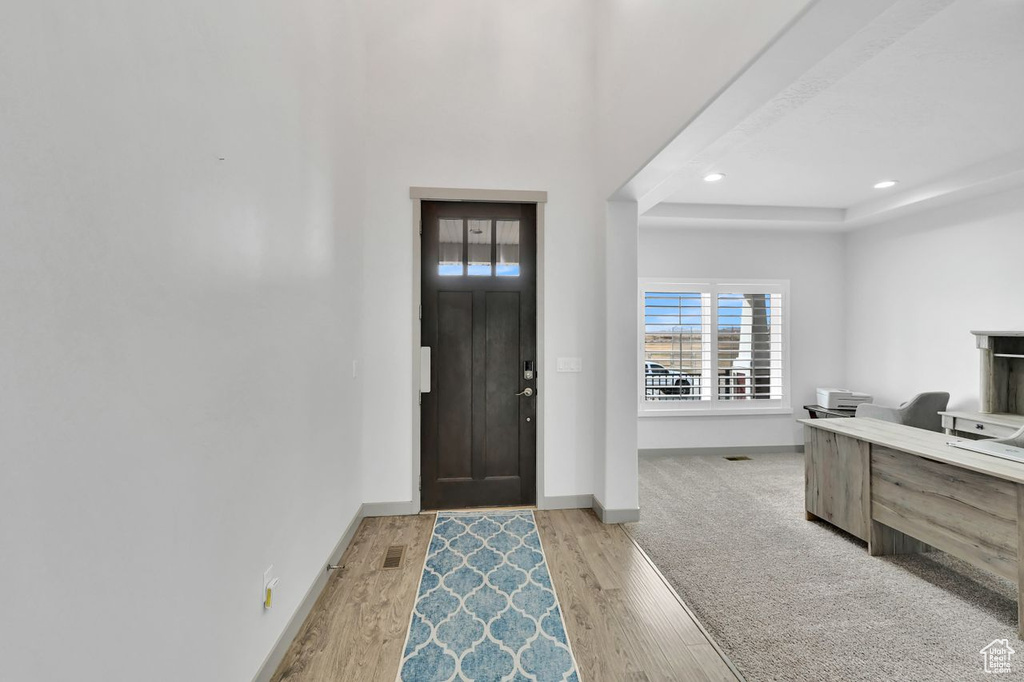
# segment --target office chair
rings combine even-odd
[[[951,395],[947,392],[925,392],[917,395],[910,400],[897,407],[886,407],[868,403],[859,405],[855,413],[855,417],[867,417],[938,432],[942,432],[941,419],[938,412],[946,410]]]

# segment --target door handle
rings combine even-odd
[[[534,389],[530,387],[527,387],[520,392],[514,395],[521,396],[532,397],[534,394]]]

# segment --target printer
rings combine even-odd
[[[858,405],[865,403],[871,403],[873,398],[869,394],[854,392],[846,389],[830,388],[817,388],[817,401],[820,406],[829,409],[842,409],[855,410]]]

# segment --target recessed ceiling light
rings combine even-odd
[[[884,189],[892,187],[896,185],[898,181],[892,180],[887,180],[876,183],[874,186],[875,189]]]
[[[704,181],[709,182],[717,182],[725,178],[725,175],[721,173],[712,173],[704,176]]]

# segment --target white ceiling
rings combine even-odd
[[[854,4],[845,0],[822,0],[793,26],[619,193],[639,200],[646,221],[706,222],[720,220],[731,225],[755,221],[845,228],[1024,181],[1024,0],[872,0]],[[898,179],[899,185],[887,190],[872,189],[876,181]],[[727,174],[719,183],[704,183],[703,176],[713,171]]]

